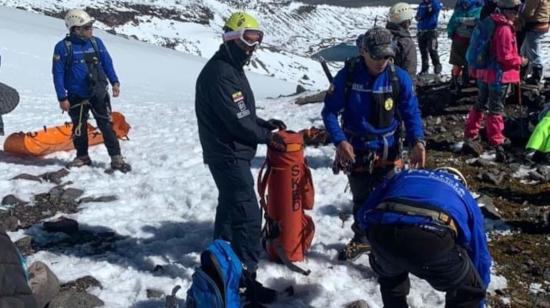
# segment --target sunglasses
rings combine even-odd
[[[88,31],[94,28],[93,27],[92,25],[86,25],[84,26],[79,27],[81,30]]]
[[[255,49],[262,43],[264,35],[262,31],[258,30],[246,29],[234,31],[227,32],[223,34],[223,40],[226,41],[237,40],[247,46]]]

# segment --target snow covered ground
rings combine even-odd
[[[122,96],[113,100],[113,108],[124,113],[132,127],[129,140],[121,144],[123,153],[135,169],[129,174],[105,175],[102,168],[110,161],[104,146],[96,146],[89,151],[96,166],[72,170],[66,179],[73,182],[72,187],[84,189],[87,195],[117,195],[120,200],[108,203],[89,203],[81,206],[78,213],[69,216],[79,221],[83,229],[94,231],[112,230],[120,236],[109,251],[101,254],[90,254],[85,246],[70,247],[62,251],[41,251],[29,257],[29,262],[40,260],[49,264],[62,281],[69,281],[89,274],[100,281],[103,287],[88,290],[103,300],[107,307],[163,307],[163,301],[147,299],[146,288],[157,288],[168,294],[176,284],[187,290],[201,251],[210,241],[217,198],[217,191],[208,170],[202,162],[194,109],[194,90],[195,80],[206,59],[110,35],[98,30],[96,35],[103,39],[112,56],[122,84]],[[352,264],[336,262],[337,251],[351,238],[350,219],[343,224],[339,217],[340,210],[351,208],[351,196],[345,189],[347,181],[343,175],[334,176],[330,168],[334,148],[328,147],[306,149],[316,188],[316,205],[311,214],[316,224],[316,233],[312,248],[302,266],[312,270],[312,274],[306,277],[289,271],[285,267],[262,260],[258,278],[270,287],[279,288],[294,284],[297,294],[293,298],[271,307],[339,307],[353,300],[365,299],[371,307],[382,307],[376,280],[365,256]],[[51,79],[51,58],[54,44],[64,37],[65,29],[61,20],[0,6],[0,29],[2,62],[0,81],[16,87],[21,93],[22,101],[16,110],[4,118],[7,133],[39,129],[44,125],[54,125],[68,120],[68,115],[61,115],[55,96]],[[258,112],[261,117],[283,119],[292,130],[321,124],[320,105],[296,106],[290,98],[269,99],[295,91],[295,84],[259,75],[249,74],[258,102]],[[48,191],[52,184],[9,179],[20,173],[38,174],[59,169],[74,156],[74,152],[52,154],[43,159],[26,160],[0,154],[0,197],[11,193],[27,201],[34,194]],[[427,283],[413,278],[409,302],[412,307],[438,307],[444,304],[444,294],[433,290]],[[40,242],[54,241],[60,235],[49,235],[38,225],[9,235],[15,240],[27,232]],[[259,166],[265,156],[265,147],[260,145],[257,158],[253,162],[253,173],[257,174]],[[493,277],[492,289],[503,288],[507,283],[502,277]],[[162,265],[165,269],[162,274],[152,272],[155,265]]]

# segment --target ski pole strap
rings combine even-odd
[[[80,103],[70,107],[71,108],[76,108],[80,106],[79,117],[77,125],[74,130],[74,135],[78,137],[81,136],[81,133],[83,113],[84,105],[87,104],[89,105],[90,104],[88,100],[85,100]]]
[[[307,270],[300,267],[291,262],[288,258],[283,248],[278,240],[273,240],[272,243],[276,253],[281,262],[291,270],[298,273],[308,276],[311,272],[311,270]]]

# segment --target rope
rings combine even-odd
[[[80,103],[73,106],[71,106],[71,108],[75,108],[79,106],[80,106],[80,109],[78,123],[75,129],[74,130],[74,135],[78,137],[81,136],[82,122],[83,112],[84,106],[85,104],[90,105],[89,101],[87,100],[85,100]]]

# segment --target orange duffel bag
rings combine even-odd
[[[304,142],[302,134],[289,131],[276,132],[284,139],[287,146],[286,152],[282,152],[268,148],[266,160],[260,170],[258,181],[258,189],[261,205],[265,212],[264,216],[266,220],[263,231],[264,245],[271,260],[282,262],[292,270],[306,275],[310,272],[296,266],[291,262],[302,261],[306,252],[310,248],[315,229],[313,221],[310,216],[306,215],[304,210],[312,210],[314,201],[314,190],[311,173],[304,157]]]
[[[6,139],[4,143],[4,151],[11,154],[22,155],[41,156],[59,151],[66,151],[74,149],[72,138],[72,124],[67,122],[62,125],[51,127],[44,127],[43,130],[26,133],[22,132],[10,134]],[[112,112],[113,129],[118,139],[127,138],[130,126],[126,121],[124,116],[118,112]],[[99,130],[88,123],[87,127],[88,141],[89,145],[95,145],[103,143],[103,137]]]

